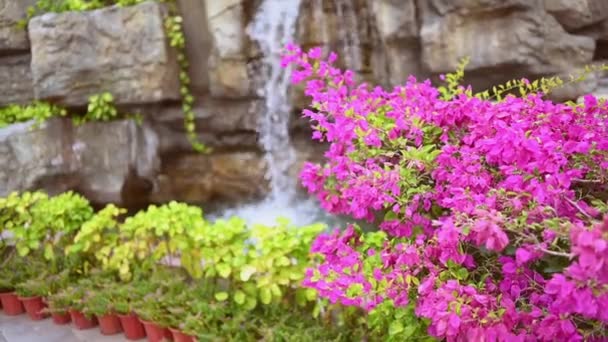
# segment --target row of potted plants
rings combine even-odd
[[[87,329],[99,325],[102,334],[114,334],[123,331],[128,339],[139,339],[147,336],[150,341],[173,339],[177,341],[251,340],[286,329],[298,322],[308,322],[309,317],[323,311],[324,302],[317,300],[315,291],[299,286],[311,261],[309,251],[313,238],[325,228],[321,225],[295,228],[280,220],[274,227],[258,226],[249,227],[238,218],[210,223],[204,219],[200,208],[174,202],[160,206],[152,206],[129,217],[124,209],[109,205],[95,213],[85,198],[70,192],[53,197],[37,192],[11,195],[0,200],[0,267],[0,299],[5,314],[20,314],[26,311],[33,320],[45,319],[50,314],[55,324],[68,324],[71,320],[78,329]],[[326,336],[331,329],[323,328],[316,333]],[[282,319],[295,316],[293,322]],[[311,321],[311,326],[320,322]]]

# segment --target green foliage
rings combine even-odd
[[[94,259],[100,263],[104,268],[107,267],[110,257],[113,253],[114,249],[120,244],[119,225],[117,219],[122,215],[126,213],[125,209],[119,208],[112,204],[109,204],[84,223],[74,238],[73,243],[66,248],[66,254],[73,255],[86,255],[88,259]],[[92,258],[87,256],[93,254]]]
[[[470,62],[470,58],[467,57],[460,60],[458,64],[457,69],[452,73],[448,73],[444,76],[445,86],[440,86],[437,88],[440,93],[443,100],[449,100],[458,95],[464,92],[464,88],[461,85],[461,83],[464,79],[464,74],[466,67]]]
[[[384,337],[388,331],[388,337],[385,337],[384,341],[408,341],[415,338],[419,341],[436,341],[431,337],[424,338],[420,336],[426,336],[427,325],[425,324],[415,316],[413,302],[406,307],[396,308],[392,302],[387,301],[382,303],[369,313],[367,322],[371,335],[380,338]]]
[[[109,121],[116,118],[118,116],[118,112],[114,105],[114,98],[111,93],[105,91],[104,93],[91,96],[87,107],[87,111],[85,115],[80,117],[74,117],[73,120],[76,125],[80,125],[86,122],[91,121]]]
[[[132,267],[136,265],[149,268],[161,262],[170,262],[174,260],[180,260],[182,265],[192,277],[197,278],[202,276],[201,264],[192,261],[200,259],[200,252],[197,247],[197,241],[201,239],[202,232],[207,223],[203,220],[201,208],[180,203],[172,202],[166,205],[158,206],[152,205],[146,211],[142,211],[131,217],[127,218],[121,228],[121,243],[114,250],[107,263],[107,268],[118,270],[122,279],[129,279],[132,274]]]
[[[67,192],[60,195],[53,197],[48,200],[37,202],[31,209],[33,219],[29,226],[19,230],[15,230],[15,235],[20,237],[23,242],[28,248],[33,250],[32,246],[42,246],[44,249],[44,255],[45,259],[50,260],[55,259],[55,249],[64,250],[72,241],[74,236],[83,224],[93,216],[93,210],[88,201],[83,197],[72,192]],[[22,256],[27,254],[25,247],[19,251]],[[20,249],[18,242],[17,248]]]
[[[43,102],[35,102],[28,105],[11,105],[1,108],[0,109],[0,128],[11,124],[33,120],[34,120],[37,126],[41,124],[51,117],[59,117],[67,115],[67,111],[60,107]]]
[[[191,81],[188,72],[189,65],[185,51],[185,36],[182,27],[182,17],[176,15],[166,17],[165,24],[165,30],[168,37],[170,46],[176,49],[177,53],[177,58],[180,68],[179,81],[180,79],[180,91],[182,98],[182,108],[184,115],[184,126],[188,139],[195,151],[202,152],[209,152],[208,148],[200,142],[196,134],[195,114],[193,109],[194,103],[194,98],[191,93],[190,86]]]
[[[2,262],[0,269],[0,292],[7,292],[12,291],[21,283],[27,280],[29,275],[29,270],[27,260],[23,258],[19,258],[12,256]]]
[[[46,236],[46,229],[29,229],[34,219],[33,208],[41,203],[48,202],[48,196],[41,192],[26,192],[20,195],[14,191],[6,198],[0,199],[0,223],[3,228],[11,234],[10,240],[7,244],[15,245],[17,251],[20,256],[26,256],[32,251],[37,250],[40,246],[42,241]]]

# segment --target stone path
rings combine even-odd
[[[105,336],[101,335],[98,328],[86,330],[75,330],[72,325],[59,326],[52,323],[51,319],[47,319],[35,322],[30,320],[26,315],[14,316],[15,317],[7,316],[0,312],[0,342],[123,342],[127,341],[121,334],[113,336]]]

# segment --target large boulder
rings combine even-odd
[[[132,120],[118,120],[106,123],[96,122],[77,127],[73,131],[73,136],[71,144],[73,169],[77,170],[77,176],[80,180],[77,188],[88,197],[98,203],[124,203],[133,199],[144,198],[153,190],[153,180],[160,166],[160,161],[158,153],[158,136],[146,123],[139,125]]]
[[[113,92],[117,104],[145,103],[179,99],[179,71],[174,51],[168,46],[164,26],[165,7],[155,2],[145,2],[140,5],[122,8],[116,6],[88,12],[69,12],[58,14],[50,13],[31,19],[29,26],[29,35],[32,53],[32,70],[35,94],[38,99],[51,100],[60,104],[70,106],[77,106],[86,104],[90,95],[107,91]]]
[[[265,106],[263,100],[223,100],[205,96],[194,108],[197,134],[204,143],[212,147],[225,148],[249,148],[257,145],[257,137],[258,119]],[[160,139],[159,144],[161,153],[172,153],[176,151],[191,152],[192,148],[185,130],[183,113],[180,106],[164,106],[160,107],[148,108],[139,111],[146,114]]]
[[[131,120],[120,120],[107,123],[89,123],[75,128],[69,119],[52,119],[38,127],[34,127],[33,123],[20,123],[0,129],[0,161],[3,166],[0,170],[0,197],[14,191],[21,191],[33,189],[42,189],[51,193],[55,193],[72,189],[80,191],[95,203],[104,203],[113,202],[124,205],[127,196],[144,198],[152,189],[154,176],[159,166],[158,151],[158,139],[154,131],[144,125],[139,125]]]
[[[43,188],[52,193],[64,191],[76,185],[73,178],[69,177],[74,171],[71,162],[71,152],[68,147],[69,145],[68,138],[65,134],[66,128],[65,122],[61,120],[53,120],[34,130],[32,122],[16,124],[0,129],[0,183],[0,196],[5,196],[13,191],[18,191]]]
[[[386,64],[388,83],[392,85],[403,84],[409,75],[421,75],[420,58],[419,31],[415,0],[409,0],[405,1],[399,0],[380,0],[372,3],[372,9],[380,39],[383,45],[383,51]]]
[[[469,70],[484,70],[486,75],[493,71],[514,70],[521,74],[512,76],[530,76],[557,73],[592,62],[596,42],[591,38],[568,34],[552,16],[539,9],[523,11],[499,11],[491,15],[462,15],[456,12],[440,16],[432,14],[424,16],[421,32],[422,49],[422,61],[431,72],[438,73],[449,72],[455,70],[460,59],[464,57],[470,57]]]
[[[252,18],[251,7],[255,7],[254,1],[234,0],[217,0],[215,1],[206,1],[207,20],[213,43],[213,48],[208,63],[209,71],[210,93],[216,98],[232,98],[255,97],[259,94],[255,90],[262,87],[260,75],[255,64],[260,58],[256,47],[247,34],[246,29]]]
[[[545,9],[551,14],[568,30],[573,30],[585,27],[601,21],[608,18],[608,2],[604,0],[545,0]]]
[[[12,56],[0,57],[0,106],[11,104],[24,104],[30,102],[34,99],[34,95],[32,85],[32,78],[30,68],[30,55],[16,55]]]
[[[26,18],[26,11],[28,7],[36,3],[36,0],[0,0],[0,51],[27,51],[29,47],[27,32],[24,28],[18,26],[19,21]]]

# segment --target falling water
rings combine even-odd
[[[267,177],[270,183],[271,192],[270,196],[276,199],[292,195],[295,188],[293,181],[288,174],[289,169],[295,161],[295,151],[290,141],[289,132],[289,121],[291,106],[288,96],[288,90],[290,82],[290,72],[281,67],[281,52],[285,45],[293,41],[295,33],[295,26],[297,19],[301,0],[265,0],[262,4],[248,30],[248,34],[258,43],[264,55],[264,65],[269,74],[264,88],[261,95],[265,97],[266,111],[262,116],[259,125],[259,131],[261,144],[265,152],[265,157],[268,167]]]
[[[269,196],[260,202],[225,211],[222,216],[238,215],[250,223],[273,224],[279,216],[287,218],[293,223],[303,225],[319,220],[328,221],[327,217],[319,207],[315,200],[308,198],[299,198],[296,191],[297,187],[296,181],[289,174],[289,170],[296,162],[296,153],[289,136],[289,120],[292,109],[288,93],[291,78],[289,69],[281,67],[281,53],[285,45],[294,41],[295,31],[301,0],[264,0],[261,5],[248,29],[248,33],[253,40],[257,42],[264,56],[265,86],[259,94],[265,98],[265,112],[261,117],[258,128],[261,146],[264,150],[267,167],[267,176],[271,190]]]

